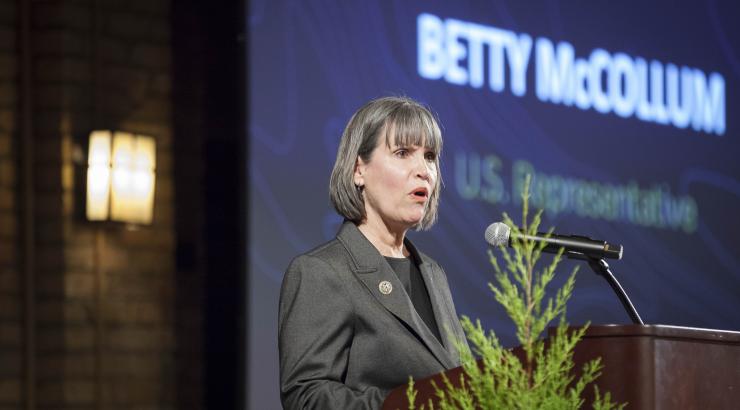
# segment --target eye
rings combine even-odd
[[[409,154],[409,150],[405,148],[400,148],[394,152],[395,155],[400,158],[406,158]]]
[[[428,161],[435,161],[437,157],[436,153],[432,151],[429,151],[425,153],[425,159]]]

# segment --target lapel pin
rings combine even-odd
[[[379,284],[379,290],[382,294],[387,295],[391,293],[393,288],[391,282],[387,281],[381,281]]]

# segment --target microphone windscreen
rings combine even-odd
[[[486,242],[495,247],[504,245],[508,245],[510,236],[510,228],[505,224],[501,222],[495,222],[488,226],[485,232],[485,236]]]

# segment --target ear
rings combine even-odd
[[[365,170],[367,165],[358,155],[356,162],[354,170],[354,184],[359,187],[361,187],[365,185],[364,176]]]

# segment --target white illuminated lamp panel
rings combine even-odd
[[[95,131],[90,135],[88,158],[86,208],[86,216],[88,220],[95,221],[103,221],[108,219],[109,215],[110,183],[110,179],[111,171],[110,166],[111,144],[111,133],[108,131]]]
[[[88,199],[87,216],[89,220],[109,220],[127,223],[145,225],[151,224],[153,217],[153,206],[155,181],[156,153],[156,144],[152,137],[123,132],[113,132],[111,146],[111,133],[106,131],[96,131],[91,136],[88,176]],[[107,145],[103,142],[107,135]]]
[[[155,165],[155,144],[153,138],[121,132],[115,132],[113,142],[112,167],[111,220],[139,224],[152,224],[153,208]]]
[[[156,149],[154,138],[150,137],[138,135],[135,140],[134,161],[132,171],[132,185],[133,207],[135,211],[135,222],[141,224],[151,224],[153,217],[153,210],[155,183]]]

